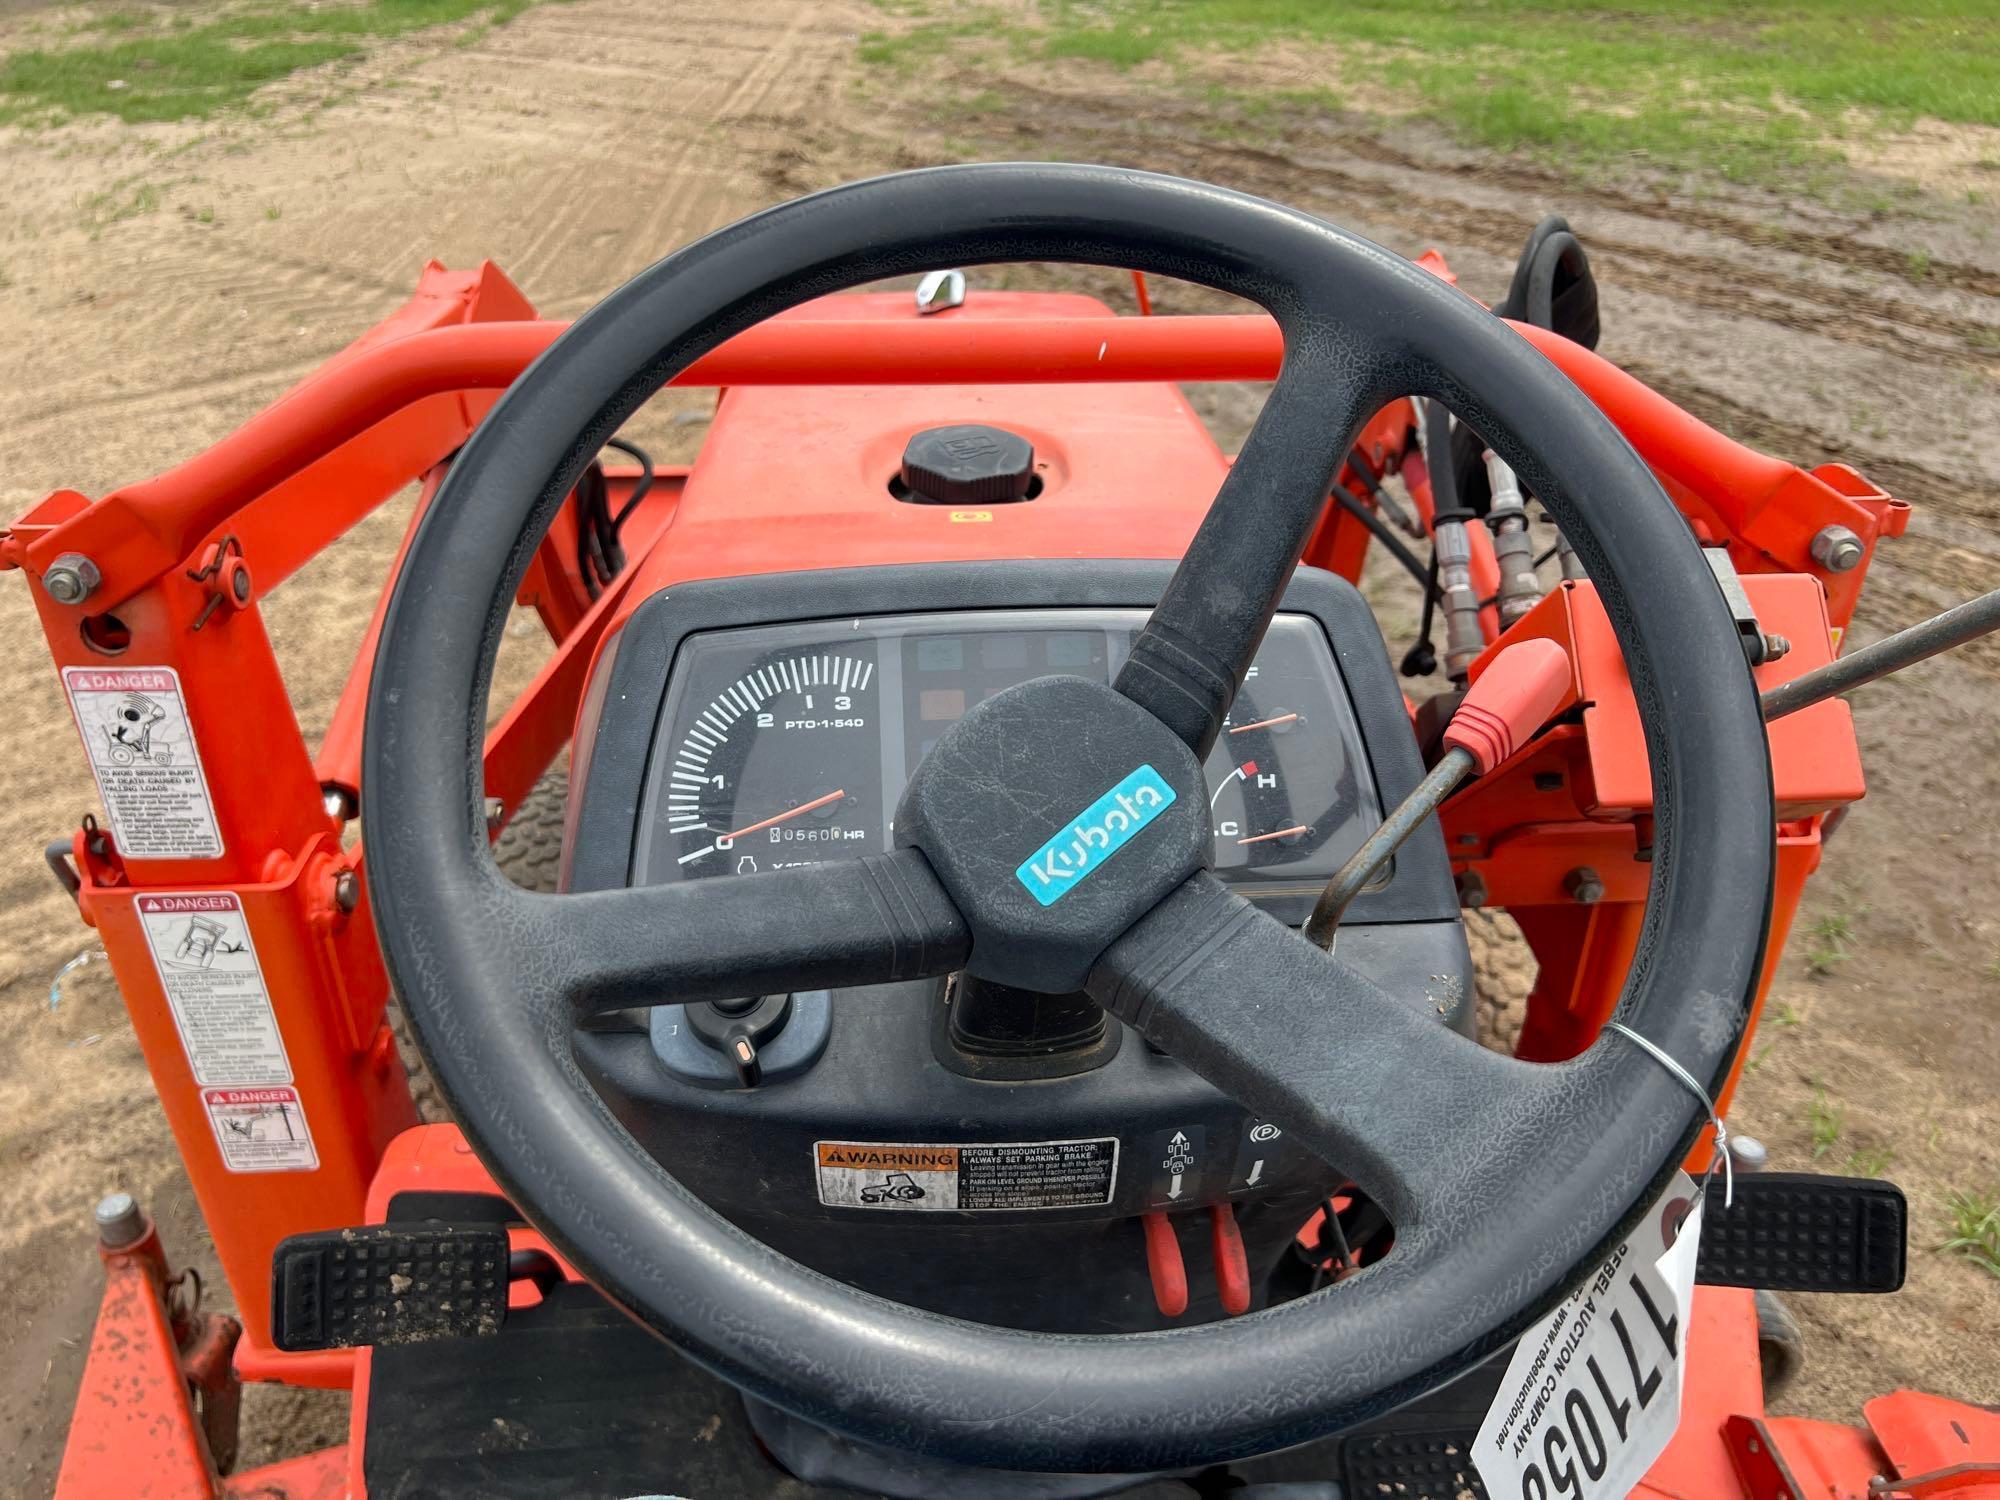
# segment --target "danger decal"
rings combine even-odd
[[[219,857],[224,851],[212,801],[177,674],[169,667],[108,668],[64,668],[63,681],[118,851],[129,859],[202,859]]]
[[[135,909],[196,1081],[202,1084],[288,1084],[293,1076],[240,898],[232,891],[141,895],[135,899]]]
[[[303,1106],[296,1088],[287,1086],[262,1088],[207,1088],[201,1095],[228,1170],[243,1173],[310,1170],[319,1166]]]

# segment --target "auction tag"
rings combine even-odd
[[[1607,1500],[1627,1496],[1666,1447],[1678,1425],[1701,1213],[1701,1195],[1685,1173],[1678,1172],[1666,1193],[1589,1281],[1522,1337],[1473,1446],[1472,1458],[1492,1500]]]

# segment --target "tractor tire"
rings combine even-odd
[[[493,854],[500,869],[511,881],[529,890],[545,893],[556,892],[559,877],[568,789],[566,765],[559,765],[545,774],[530,791],[495,841]]]
[[[568,790],[566,765],[560,765],[546,773],[530,792],[494,843],[494,855],[500,870],[513,882],[536,892],[553,892],[557,889]],[[451,1118],[414,1042],[399,998],[391,1003],[389,1018],[420,1120],[426,1123],[442,1123]]]
[[[1806,1362],[1807,1346],[1802,1326],[1787,1305],[1773,1292],[1761,1289],[1755,1292],[1759,1357],[1765,1399],[1767,1403],[1775,1399],[1802,1371]]]

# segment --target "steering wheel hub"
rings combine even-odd
[[[1047,677],[1005,690],[977,705],[943,735],[910,781],[895,815],[896,845],[921,850],[972,933],[968,973],[1020,988],[1058,994],[1078,990],[1106,947],[1204,863],[1210,832],[1201,768],[1192,751],[1160,721],[1108,686],[1072,677]]]

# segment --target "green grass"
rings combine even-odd
[[[1345,81],[1377,81],[1472,144],[1578,162],[1637,157],[1657,166],[1705,168],[1737,180],[1767,180],[1831,162],[1829,139],[1846,131],[1901,127],[1920,115],[2000,127],[2000,49],[1990,42],[2000,21],[2000,0],[1792,0],[1788,4],[1682,0],[1642,7],[1594,0],[1061,0],[1037,0],[1039,25],[1012,25],[999,13],[894,0],[902,25],[864,39],[864,60],[903,65],[967,38],[995,38],[1026,58],[1080,58],[1122,70],[1154,63],[1180,69],[1201,57],[1210,76],[1228,71],[1227,54],[1285,40],[1339,49]]]
[[[1808,942],[1806,960],[1809,972],[1815,975],[1829,975],[1850,957],[1856,939],[1852,917],[1842,914],[1834,914],[1817,919],[1807,929]]]
[[[1880,1178],[1895,1159],[1893,1148],[1884,1144],[1851,1153],[1847,1162],[1847,1171],[1852,1175],[1869,1178]]]
[[[488,23],[510,20],[532,0],[364,0],[309,8],[260,0],[245,8],[215,12],[206,20],[115,11],[92,19],[65,45],[12,52],[0,61],[0,122],[44,123],[96,113],[135,123],[198,119],[244,105],[256,90],[302,69],[357,57],[368,43],[478,16]]]
[[[1941,1252],[1961,1256],[2000,1278],[2000,1194],[1987,1193],[1953,1192],[1947,1202],[1951,1237],[1937,1248]]]
[[[95,229],[153,212],[158,209],[161,201],[161,188],[156,184],[127,176],[108,189],[91,194],[82,202],[84,222]]]

